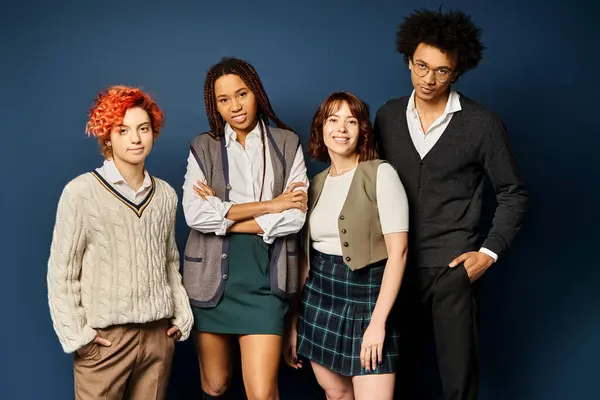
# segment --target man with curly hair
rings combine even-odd
[[[423,349],[413,341],[433,336],[435,343],[437,363],[445,399],[476,399],[479,385],[477,334],[477,311],[474,294],[474,284],[508,247],[520,228],[527,200],[527,192],[519,175],[502,120],[492,112],[451,87],[465,72],[476,67],[481,60],[484,47],[480,39],[481,31],[464,12],[416,10],[399,25],[397,36],[397,51],[403,55],[408,67],[414,89],[410,96],[390,100],[377,111],[375,127],[380,155],[396,167],[406,190],[410,205],[409,262],[400,304],[412,310],[402,322],[403,331],[416,327],[415,335],[404,342],[407,348],[404,354],[411,354],[422,360],[424,355],[412,349]],[[485,177],[491,181],[497,201],[493,223],[486,238],[479,232]],[[399,384],[398,390],[401,394],[411,382],[410,371],[415,369],[414,360],[407,359],[407,371],[401,366],[397,375],[407,381]],[[422,398],[413,393],[401,398]]]
[[[181,281],[179,255],[175,240],[176,193],[168,183],[152,176],[145,170],[145,161],[163,124],[163,113],[149,95],[136,88],[115,86],[99,94],[90,114],[86,132],[98,139],[105,162],[100,168],[76,177],[65,186],[59,201],[47,272],[48,298],[54,328],[64,351],[74,354],[75,395],[77,400],[108,399],[164,399],[167,389],[175,340],[185,340],[190,334],[193,318],[187,295]]]

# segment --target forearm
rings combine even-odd
[[[268,201],[262,201],[260,202],[253,202],[238,204],[233,204],[230,208],[225,217],[226,218],[233,221],[238,222],[254,219],[256,217],[269,213]]]
[[[254,218],[234,223],[228,230],[229,233],[239,233],[258,234],[262,234],[263,232],[261,228]]]
[[[379,295],[372,316],[372,322],[377,323],[385,323],[396,300],[400,289],[405,269],[407,256],[407,246],[404,245],[399,251],[390,254],[386,263]]]

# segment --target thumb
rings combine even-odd
[[[467,253],[463,253],[452,261],[449,265],[449,267],[453,268],[455,267],[466,260],[468,258]]]
[[[107,347],[111,346],[111,342],[106,339],[98,337],[96,337],[94,341],[96,343],[103,346]]]

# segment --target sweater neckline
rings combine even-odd
[[[105,189],[123,203],[130,209],[140,218],[154,196],[156,186],[154,178],[150,176],[152,182],[152,186],[149,192],[143,200],[143,201],[138,204],[133,203],[125,197],[118,191],[96,171],[90,172]]]

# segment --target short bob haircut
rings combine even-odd
[[[369,106],[352,93],[346,92],[336,92],[331,94],[323,101],[313,117],[308,145],[309,153],[313,159],[323,162],[330,162],[329,154],[323,138],[323,126],[328,117],[334,114],[341,107],[343,103],[347,104],[352,114],[359,121],[359,136],[356,151],[359,156],[359,161],[366,161],[378,158],[373,132],[373,128],[370,119],[370,113]]]
[[[124,117],[127,110],[131,108],[138,107],[144,109],[147,113],[151,123],[153,134],[153,138],[156,139],[164,122],[164,113],[154,101],[150,95],[137,88],[124,86],[113,86],[101,92],[96,97],[95,102],[90,111],[89,120],[86,125],[86,131],[89,136],[96,136],[100,145],[102,155],[107,159],[112,158],[112,149],[106,144],[110,139],[110,134],[113,127],[122,123]]]

